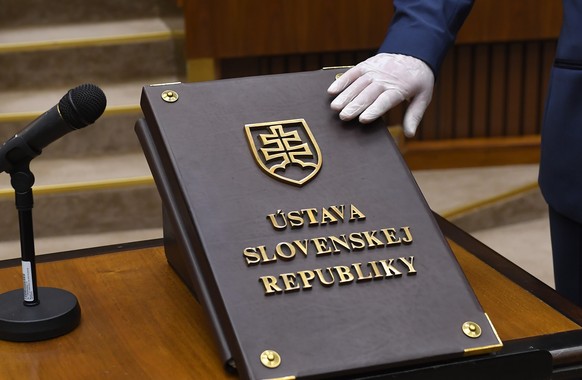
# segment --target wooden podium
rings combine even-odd
[[[32,343],[17,343],[0,341],[0,366],[3,378],[34,379],[107,379],[130,378],[157,379],[237,379],[236,375],[227,373],[223,367],[205,315],[186,287],[166,262],[162,240],[157,240],[38,256],[39,282],[44,285],[67,289],[78,297],[82,312],[81,325],[70,334],[55,339]],[[548,371],[554,380],[582,377],[582,310],[556,294],[553,290],[450,223],[437,216],[440,225],[482,305],[491,318],[504,344],[503,350],[495,355],[502,356],[536,351],[540,360],[532,365],[544,367],[543,358],[548,357]],[[21,287],[20,260],[0,261],[0,293]],[[529,368],[515,368],[512,379],[521,379]],[[409,368],[401,378],[414,378],[415,368]]]

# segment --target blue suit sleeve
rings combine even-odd
[[[440,66],[449,47],[453,44],[457,33],[472,8],[473,0],[393,0],[395,12],[386,37],[378,52],[404,54],[423,60],[433,71],[436,76],[440,70]]]

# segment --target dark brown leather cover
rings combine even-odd
[[[225,359],[233,358],[241,378],[264,379],[291,376],[302,378],[365,374],[406,365],[434,362],[442,359],[494,351],[502,345],[448,246],[407,166],[382,122],[369,125],[342,122],[330,108],[326,89],[341,70],[324,70],[312,72],[255,77],[188,84],[145,86],[141,105],[146,119],[137,122],[136,129],[160,192],[174,237],[180,246],[180,260],[173,260],[209,314]],[[287,125],[285,121],[304,119],[318,145],[319,152],[311,145],[311,153],[321,159],[321,170],[301,186],[270,177],[255,159],[244,130],[247,124]],[[269,368],[260,361],[265,350],[274,350],[282,360],[276,368]],[[478,324],[483,332],[478,338],[469,337],[462,329],[466,321]],[[161,95],[167,89],[180,96],[176,102],[166,102]],[[264,142],[275,135],[273,130],[260,130]],[[292,164],[289,176],[300,177],[302,170]],[[303,143],[307,136],[300,127],[297,135]],[[336,211],[343,206],[345,211],[343,220]],[[268,218],[274,214],[278,231]],[[292,141],[288,153],[298,146]],[[287,226],[279,215],[285,214]],[[275,143],[265,147],[281,147]]]

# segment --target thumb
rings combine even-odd
[[[414,97],[408,106],[404,116],[403,125],[404,132],[405,136],[410,137],[414,137],[417,129],[430,102],[431,98],[431,93],[427,96],[423,94],[419,94],[418,96]]]

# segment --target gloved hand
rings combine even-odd
[[[350,120],[359,115],[359,122],[368,123],[380,117],[390,109],[407,99],[410,103],[404,115],[403,125],[405,136],[413,137],[427,107],[431,101],[434,84],[434,74],[428,65],[419,59],[409,56],[387,53],[379,53],[350,69],[334,82],[327,90],[330,95],[339,95],[331,102],[331,108],[336,111],[341,111],[339,115],[342,120]]]

